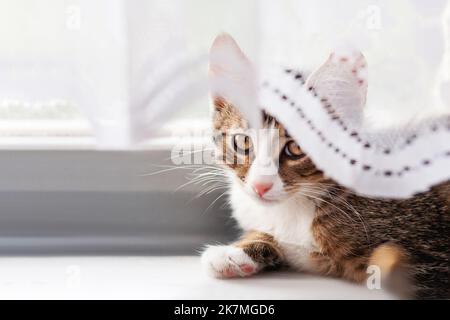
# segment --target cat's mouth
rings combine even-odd
[[[273,205],[281,203],[282,201],[286,199],[286,197],[282,196],[277,196],[261,197],[251,191],[247,191],[251,198],[255,200],[255,201],[265,205]]]
[[[256,197],[258,201],[259,201],[265,204],[274,204],[280,202],[280,200],[278,199],[269,199]]]

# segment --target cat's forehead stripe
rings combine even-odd
[[[264,111],[263,112],[264,126],[268,128],[275,128],[280,130],[280,136],[287,137],[285,138],[290,138],[290,136],[282,124],[281,124],[272,116]]]

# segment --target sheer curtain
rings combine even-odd
[[[208,49],[214,34],[224,30],[231,33],[258,66],[269,64],[297,67],[307,74],[322,63],[332,50],[343,43],[353,46],[364,52],[369,64],[369,93],[366,113],[385,126],[414,119],[440,115],[450,112],[450,5],[448,0],[408,0],[388,1],[350,0],[340,3],[331,0],[235,1],[172,0],[132,0],[42,0],[38,1],[8,0],[0,2],[0,34],[8,45],[0,44],[0,99],[48,100],[57,97],[72,101],[81,108],[91,122],[99,148],[130,148],[139,142],[152,137],[160,126],[172,115],[185,107],[191,100],[207,98],[207,71]],[[369,194],[405,196],[450,177],[448,161],[426,173],[417,173],[414,179],[398,178],[392,188],[385,188],[392,180],[375,185],[357,171],[336,167],[336,160],[325,155],[330,151],[309,145],[302,146],[317,159],[322,168],[340,182]],[[358,149],[353,156],[358,159],[371,159],[373,167],[382,162],[387,169],[391,160]],[[442,152],[442,141],[449,136],[429,139],[427,152]],[[309,130],[296,131],[300,118],[284,123],[299,135],[308,134]],[[329,129],[330,124],[324,118],[316,124]],[[401,195],[397,187],[413,183]],[[425,149],[411,147],[412,153],[419,154]],[[269,108],[285,110],[275,102]],[[276,80],[289,85],[280,74]],[[344,138],[343,147],[348,145]]]
[[[170,73],[190,59],[186,54],[186,43],[183,18],[184,1],[144,1],[104,0],[94,1],[84,0],[70,1],[48,0],[30,2],[21,0],[3,4],[3,29],[8,38],[17,37],[16,41],[10,41],[12,49],[6,48],[2,49],[0,80],[2,98],[32,101],[36,100],[45,101],[56,97],[69,100],[81,108],[90,120],[100,148],[124,148],[142,138],[143,132],[159,122],[159,118],[168,106],[163,103],[156,104],[151,101],[151,95],[162,94],[165,86],[170,85],[168,78]],[[13,18],[20,18],[16,21],[8,21],[7,16],[8,9]]]
[[[448,0],[427,1],[423,0],[376,1],[364,0],[350,0],[343,3],[327,0],[310,1],[298,0],[276,2],[268,0],[263,3],[261,9],[262,31],[261,35],[262,53],[265,58],[274,60],[279,64],[294,65],[306,70],[311,70],[322,64],[332,50],[343,45],[349,45],[362,51],[370,65],[369,106],[375,112],[391,111],[410,114],[428,112],[430,108],[438,112],[448,110],[450,103],[448,92],[450,65],[450,38],[449,34],[450,24],[450,9]]]

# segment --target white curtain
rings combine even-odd
[[[205,80],[207,57],[203,51],[196,54],[189,53],[186,40],[185,15],[187,2],[179,0],[170,1],[156,0],[149,1],[141,0],[128,1],[122,0],[79,0],[69,1],[51,0],[33,1],[13,0],[2,3],[2,28],[14,50],[3,48],[0,53],[0,98],[23,101],[46,101],[57,98],[68,100],[80,107],[91,122],[99,148],[126,148],[151,136],[159,124],[185,100],[197,95],[206,95],[207,88]],[[18,20],[8,19],[8,14]]]
[[[375,106],[373,112],[379,112],[395,110],[401,113],[413,114],[428,112],[428,108],[434,108],[437,112],[450,109],[450,101],[448,95],[450,71],[450,38],[449,34],[450,22],[450,9],[448,0],[427,1],[423,0],[400,0],[396,1],[382,0],[375,1],[365,0],[347,0],[343,2],[327,0],[309,1],[300,0],[284,1],[273,1],[267,0],[261,8],[262,44],[262,56],[279,64],[295,66],[305,70],[311,70],[324,62],[330,52],[343,44],[355,47],[363,52],[370,64],[370,72],[369,109]]]

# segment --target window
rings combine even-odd
[[[215,35],[225,30],[234,34],[248,49],[253,46],[252,42],[256,20],[256,1],[233,1],[213,4],[209,1],[201,0],[168,4],[164,1],[140,2],[135,5],[121,2],[92,4],[88,1],[58,1],[46,0],[34,5],[20,0],[2,2],[0,9],[0,26],[3,41],[0,45],[0,66],[3,76],[0,82],[6,84],[0,93],[0,145],[4,147],[37,146],[78,148],[95,147],[97,141],[93,138],[101,129],[99,123],[115,121],[122,122],[134,112],[126,109],[132,104],[140,103],[148,92],[161,90],[150,75],[161,73],[162,81],[176,81],[178,71],[169,65],[166,74],[163,65],[160,71],[155,63],[161,54],[159,47],[173,47],[183,50],[183,56],[203,56],[195,75],[202,78],[203,86],[207,63],[205,55]],[[189,95],[190,87],[180,94],[187,95],[182,104],[174,107],[174,111],[155,121],[168,123],[157,133],[146,134],[145,139],[176,134],[171,128],[194,126],[207,126],[209,122],[209,100],[205,86],[195,96]],[[124,44],[120,41],[127,41],[136,53],[130,56],[118,54],[96,69],[96,64],[102,64],[102,56],[109,55],[109,51],[122,51]],[[111,77],[119,79],[130,58],[132,78],[128,85],[122,81],[112,81]],[[160,33],[168,33],[173,37],[172,42],[161,43],[156,40],[154,45],[142,45],[142,42],[149,42]],[[133,81],[147,83],[136,89],[138,98],[131,97],[123,88],[134,85]],[[128,29],[135,32],[122,36],[121,23],[128,23]],[[144,105],[148,110],[139,116],[145,118],[153,107]],[[79,65],[87,69],[86,74],[78,74]],[[118,132],[125,129],[121,125],[112,130]],[[149,120],[147,127],[160,125]],[[137,69],[146,67],[146,62],[151,65],[143,72]],[[154,34],[141,31],[154,28]],[[112,8],[103,11],[102,4]],[[105,37],[109,32],[116,33],[110,37]],[[96,70],[89,73],[91,67]]]

